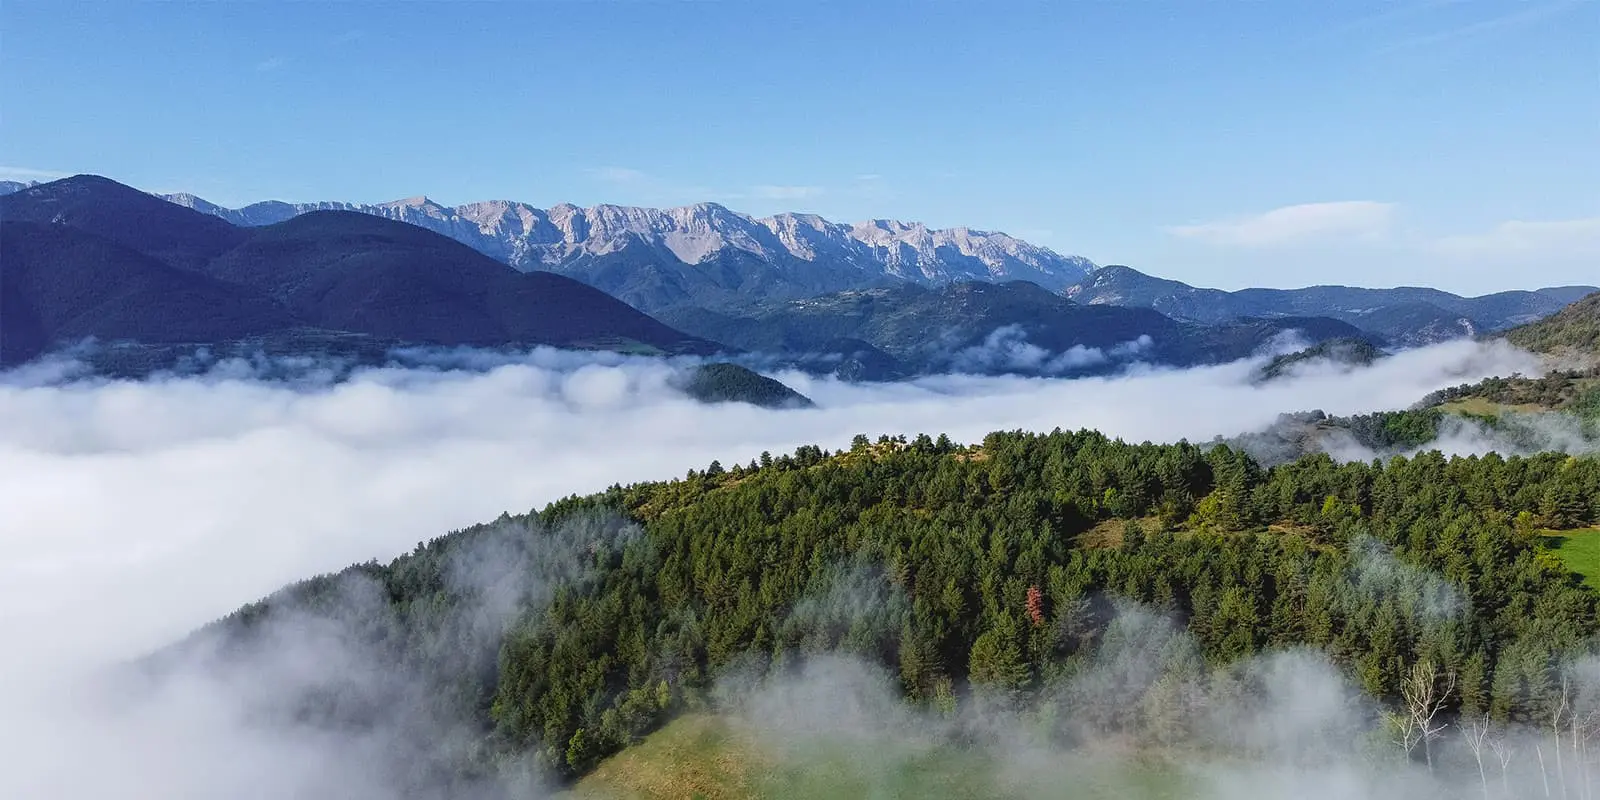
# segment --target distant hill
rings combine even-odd
[[[453,240],[417,227],[355,212],[323,211],[252,231],[245,242],[204,267],[209,275],[266,292],[300,316],[322,327],[432,344],[493,346],[510,343],[605,347],[637,343],[672,352],[715,352],[715,345],[693,341],[614,298],[574,280],[550,273],[520,273]]]
[[[854,381],[887,381],[910,377],[910,369],[891,355],[863,340],[845,337],[826,340],[804,352],[786,354],[789,365],[808,372],[834,375],[840,379]]]
[[[805,408],[814,406],[813,401],[782,383],[741,366],[729,363],[711,363],[694,367],[687,375],[680,388],[691,397],[705,403],[740,402],[767,408]]]
[[[1217,326],[1180,323],[1149,309],[1078,305],[1034,284],[1019,281],[1006,283],[962,282],[934,289],[915,285],[837,293],[788,302],[763,304],[742,315],[695,308],[668,309],[662,319],[680,329],[737,347],[758,352],[816,353],[821,361],[846,342],[862,342],[891,358],[905,371],[1013,372],[1047,374],[1093,371],[1134,358],[1172,364],[1213,363],[1250,355],[1289,330],[1299,330],[1313,340],[1361,335],[1354,327],[1334,320],[1307,318],[1244,321]]]
[[[1233,291],[1193,287],[1177,281],[1153,277],[1125,266],[1114,265],[1101,268],[1063,292],[1078,303],[1154,309],[1180,320],[1217,324],[1241,317],[1318,316],[1340,319],[1396,345],[1410,346],[1491,332],[1536,320],[1554,312],[1577,297],[1595,291],[1595,287],[1555,287],[1530,291],[1511,291],[1469,298],[1434,289],[1409,287],[1378,289],[1338,286],[1317,286],[1298,289],[1248,289]]]
[[[0,198],[0,219],[66,226],[82,230],[144,254],[175,267],[194,270],[249,239],[249,232],[207,215],[193,213],[135,189],[98,176],[83,175],[33,186]]]
[[[1364,339],[1336,338],[1324,341],[1312,347],[1275,357],[1262,367],[1257,378],[1263,382],[1277,379],[1291,373],[1297,366],[1320,362],[1349,368],[1367,366],[1384,356],[1381,350]]]
[[[1555,299],[1561,303],[1569,305],[1597,293],[1597,288],[1585,285],[1576,285],[1574,286],[1550,287],[1535,290],[1540,294]]]
[[[1570,353],[1600,359],[1600,292],[1596,292],[1573,303],[1548,318],[1507,331],[1504,335],[1507,340],[1516,345],[1535,352],[1555,354]]]
[[[397,344],[606,348],[643,352],[711,354],[720,346],[682,334],[588,285],[550,273],[523,274],[448,238],[414,226],[350,212],[319,212],[263,228],[243,229],[97,176],[77,176],[0,196],[0,219],[5,220],[5,316],[0,334],[8,344],[0,354],[7,364],[29,359],[49,346],[87,337],[155,344],[215,345],[253,338],[298,352],[297,331],[308,333],[311,342],[350,341],[349,333]]]
[[[0,224],[0,364],[16,364],[38,356],[55,343],[75,341],[91,336],[111,340],[128,339],[157,344],[202,343],[291,330],[301,324],[288,310],[258,291],[173,267],[148,256],[72,227],[6,220]]]

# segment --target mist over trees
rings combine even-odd
[[[680,713],[715,706],[718,680],[731,672],[782,676],[825,654],[843,654],[892,673],[903,701],[932,713],[987,708],[1026,715],[1063,746],[1115,740],[1139,748],[1232,752],[1246,744],[1208,733],[1202,721],[1218,707],[1250,706],[1260,687],[1247,664],[1269,652],[1308,646],[1327,655],[1343,677],[1378,704],[1357,728],[1383,740],[1393,730],[1393,751],[1424,766],[1469,726],[1572,726],[1573,687],[1562,678],[1599,629],[1600,599],[1539,543],[1541,528],[1571,528],[1600,522],[1600,462],[1557,454],[1448,459],[1434,452],[1367,465],[1316,455],[1268,469],[1227,446],[1127,444],[1093,432],[995,433],[970,448],[939,436],[860,438],[838,454],[810,446],[743,464],[692,470],[680,480],[620,486],[435,540],[387,565],[369,564],[297,585],[218,623],[199,637],[249,643],[274,614],[334,614],[398,668],[421,670],[464,733],[450,754],[433,753],[431,779],[469,780],[528,760],[543,774],[577,776]],[[458,621],[466,596],[446,588],[447,567],[473,542],[497,536],[524,552],[555,536],[572,566],[540,582],[539,596],[515,595],[493,627],[464,628]],[[329,699],[364,689],[348,685],[319,688],[320,724],[360,728],[366,722]],[[1108,653],[1140,653],[1138,677],[1095,684]],[[1161,638],[1126,623],[1128,602],[1171,624]],[[355,577],[378,599],[361,605],[330,601]],[[1482,734],[1472,752],[1489,758],[1491,737]]]
[[[1551,782],[1583,786],[1590,685],[1581,658],[1593,633],[1591,596],[1567,567],[1594,518],[1593,462],[1556,455],[1449,459],[1431,453],[1383,464],[1343,452],[1264,462],[1231,445],[1132,445],[1095,432],[982,435],[990,427],[1046,428],[1065,421],[1163,441],[1261,425],[1282,407],[1397,408],[1450,382],[1520,370],[1522,353],[1465,343],[1399,355],[1346,375],[1305,374],[1259,386],[1248,383],[1253,365],[1076,382],[965,378],[878,387],[798,378],[819,407],[796,412],[686,403],[663,362],[565,353],[421,353],[426,369],[358,370],[328,383],[246,379],[249,371],[104,384],[51,377],[0,393],[17,418],[5,446],[84,481],[96,514],[126,514],[93,549],[97,563],[24,557],[24,570],[78,562],[81,590],[44,580],[13,592],[32,653],[81,639],[79,664],[171,642],[193,623],[288,580],[382,552],[411,552],[291,586],[146,662],[149,683],[116,686],[110,703],[22,664],[23,687],[62,687],[63,706],[4,696],[25,714],[12,748],[37,754],[81,748],[144,769],[133,781],[150,794],[209,796],[263,784],[275,796],[542,797],[548,780],[590,787],[707,719],[760,730],[771,751],[828,772],[813,749],[890,754],[889,774],[930,762],[973,765],[963,781],[917,780],[952,797],[1040,796],[989,780],[1019,769],[1049,791],[1087,762],[1158,763],[1157,772],[1235,764],[1314,782],[1312,768],[1358,769],[1362,788],[1399,773],[1401,783],[1313,795],[1344,800],[1459,795],[1401,792],[1415,780],[1527,787],[1544,756]],[[133,571],[149,542],[189,540],[214,535],[216,557],[201,565],[93,595],[96,569]],[[1346,429],[1436,448],[1453,412],[1337,417]],[[639,478],[656,480],[565,501],[410,547],[413,541],[524,501]],[[162,631],[124,634],[135,607],[167,592],[167,608],[190,610]],[[16,520],[60,520],[65,510],[32,503],[20,468],[11,485]],[[23,796],[62,782],[64,769],[47,763],[21,773]],[[1566,678],[1572,689],[1561,721],[1559,766],[1547,715]],[[294,542],[320,557],[264,571],[263,562]],[[973,446],[933,436],[855,437],[856,431],[948,430]],[[51,592],[77,597],[85,617],[49,613]],[[80,779],[74,797],[104,794],[109,771]],[[1408,690],[1417,664],[1433,666],[1432,692]],[[1496,742],[1511,749],[1510,775],[1497,771]],[[208,607],[188,582],[216,584]],[[1429,708],[1407,730],[1411,696]],[[1487,724],[1473,751],[1460,732]],[[1233,799],[1235,790],[1175,795]],[[1173,395],[1191,407],[1169,415]]]

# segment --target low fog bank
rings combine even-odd
[[[0,772],[0,784],[14,797],[181,797],[500,798],[545,796],[549,788],[534,765],[489,758],[482,748],[500,643],[521,614],[538,612],[561,587],[580,587],[595,578],[597,562],[641,535],[641,528],[610,514],[573,518],[553,528],[526,521],[503,520],[466,531],[448,548],[421,545],[390,575],[366,564],[295,584],[146,658],[122,662],[40,686],[53,691],[28,698],[7,697],[10,726],[0,743],[26,770]],[[392,581],[433,588],[432,601],[396,608],[386,594]],[[81,769],[85,752],[97,759],[96,770]]]
[[[818,402],[817,409],[774,411],[738,404],[708,406],[687,399],[671,385],[680,364],[649,359],[541,350],[526,354],[432,354],[433,366],[360,369],[340,380],[259,380],[262,365],[233,361],[196,376],[120,381],[86,378],[68,363],[47,363],[0,375],[0,537],[8,556],[0,565],[0,635],[9,645],[0,660],[0,749],[11,764],[0,772],[0,796],[289,797],[309,787],[342,786],[342,797],[386,796],[363,768],[362,746],[384,750],[385,741],[355,742],[336,733],[285,738],[238,723],[245,710],[224,701],[241,679],[207,673],[164,689],[159,701],[111,710],[77,683],[112,665],[141,656],[291,581],[374,558],[386,559],[453,529],[617,483],[674,477],[717,459],[730,464],[808,444],[843,449],[854,435],[943,433],[970,442],[995,429],[1095,428],[1130,440],[1193,440],[1263,428],[1285,409],[1318,407],[1335,414],[1403,408],[1430,391],[1487,377],[1538,370],[1534,357],[1503,346],[1458,342],[1402,353],[1357,373],[1312,370],[1258,387],[1249,380],[1259,361],[1185,370],[1134,368],[1119,376],[1074,380],[950,375],[892,384],[854,384],[787,372],[775,376]],[[279,654],[293,664],[349,663],[354,670],[384,668],[336,648],[340,637],[323,635],[308,652],[287,643]]]
[[[1318,406],[1336,414],[1404,407],[1431,390],[1492,375],[1531,371],[1532,357],[1512,350],[1460,342],[1401,354],[1354,375],[1310,373],[1256,388],[1247,381],[1254,362],[1187,370],[1140,369],[1118,377],[1066,380],[945,376],[893,384],[855,384],[785,372],[775,376],[819,402],[813,411],[771,411],[738,404],[706,406],[687,399],[670,386],[675,366],[655,360],[543,350],[484,371],[388,368],[364,371],[341,383],[304,387],[252,380],[241,365],[201,377],[144,381],[75,381],[42,385],[30,375],[6,374],[0,396],[0,502],[7,510],[0,533],[13,555],[0,569],[0,585],[20,599],[0,635],[46,638],[66,656],[121,654],[154,646],[291,580],[373,557],[385,557],[450,529],[616,483],[673,477],[718,459],[731,464],[806,444],[842,449],[853,435],[947,433],[957,441],[975,441],[995,429],[1095,428],[1131,440],[1198,440],[1266,427],[1283,410]],[[79,637],[71,626],[39,625],[41,618],[83,618],[98,605],[107,631]],[[226,564],[230,575],[214,578],[208,566]],[[108,608],[88,594],[121,598]]]
[[[1154,349],[1154,340],[1147,334],[1108,348],[1089,347],[1079,344],[1058,353],[1030,342],[1022,325],[1014,324],[997,328],[978,343],[963,347],[957,345],[947,348],[934,361],[947,365],[950,372],[968,374],[987,374],[1009,372],[1055,377],[1132,361]]]
[[[1593,422],[1572,414],[1547,412],[1507,412],[1492,419],[1474,418],[1452,414],[1439,416],[1436,431],[1424,444],[1381,446],[1371,443],[1375,428],[1381,438],[1383,425],[1377,415],[1362,415],[1355,418],[1334,416],[1319,411],[1283,413],[1268,427],[1212,440],[1244,451],[1265,467],[1282,464],[1314,452],[1322,452],[1341,462],[1382,460],[1436,450],[1448,456],[1483,456],[1493,452],[1502,456],[1529,455],[1550,451],[1585,456],[1600,451],[1600,431]],[[1349,427],[1357,423],[1366,427],[1361,433]]]
[[[1483,456],[1492,452],[1504,456],[1526,456],[1543,452],[1558,452],[1583,456],[1600,451],[1600,433],[1593,424],[1570,414],[1543,412],[1517,412],[1504,414],[1490,421],[1446,414],[1439,419],[1437,433],[1424,444],[1380,446],[1365,444],[1357,433],[1342,426],[1350,422],[1349,418],[1333,417],[1320,411],[1283,414],[1268,427],[1212,440],[1244,451],[1265,467],[1282,464],[1314,452],[1322,452],[1341,462],[1382,460],[1436,450],[1448,456]]]
[[[1582,420],[1572,416],[1552,414],[1516,414],[1503,416],[1497,424],[1491,425],[1457,417],[1447,417],[1441,421],[1439,438],[1426,445],[1406,450],[1402,454],[1410,455],[1425,450],[1439,450],[1447,454],[1469,456],[1481,456],[1493,452],[1506,456],[1555,451],[1573,454],[1589,454],[1600,450],[1600,440],[1590,435]],[[1388,454],[1359,449],[1352,452],[1330,451],[1336,457],[1367,460]]]

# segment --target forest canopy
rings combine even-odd
[[[777,675],[823,653],[845,653],[895,673],[906,701],[936,709],[989,701],[1024,710],[1062,702],[1059,691],[1102,650],[1121,603],[1132,602],[1174,620],[1195,645],[1161,660],[1157,677],[1140,692],[1218,692],[1247,700],[1251,693],[1234,665],[1270,649],[1307,646],[1326,652],[1355,685],[1385,704],[1400,706],[1418,663],[1436,671],[1443,714],[1528,722],[1546,714],[1560,691],[1560,666],[1591,646],[1600,599],[1541,542],[1542,532],[1600,523],[1600,461],[1566,456],[1446,458],[1435,452],[1383,462],[1342,464],[1319,454],[1268,469],[1228,446],[1129,444],[1090,431],[1046,433],[996,432],[972,447],[929,436],[857,439],[837,454],[812,446],[730,467],[715,463],[678,480],[621,486],[441,537],[387,564],[370,563],[295,585],[208,628],[188,643],[227,642],[221,653],[253,653],[274,620],[304,614],[337,619],[390,664],[425,678],[429,708],[460,718],[469,747],[426,751],[413,764],[426,781],[461,780],[529,753],[545,771],[575,776],[684,711],[707,707],[718,677],[734,669]],[[1054,713],[1065,741],[1086,729],[1144,742],[1193,742],[1181,704],[1079,697]],[[450,577],[489,541],[504,575],[539,574],[537,589],[516,588],[503,625],[468,624],[463,609],[479,600]],[[368,724],[376,700],[349,680],[309,691],[297,701],[337,727]]]

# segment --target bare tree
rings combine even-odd
[[[1506,798],[1512,797],[1509,785],[1509,765],[1515,754],[1515,750],[1512,744],[1503,735],[1490,737],[1488,743],[1500,765],[1500,773],[1502,785],[1502,796]],[[1548,786],[1545,791],[1548,797]]]
[[[1399,712],[1385,712],[1384,717],[1385,721],[1392,733],[1394,742],[1399,746],[1409,759],[1417,745],[1421,742],[1422,734],[1417,726],[1415,717],[1408,712],[1403,713]]]
[[[1535,747],[1546,797],[1551,797],[1551,791],[1548,779],[1548,774],[1542,752],[1542,747],[1536,740]]]
[[[1562,722],[1567,718],[1570,707],[1570,678],[1563,672],[1560,684],[1560,694],[1556,701],[1552,704],[1550,722],[1555,745],[1556,766],[1562,798],[1565,800],[1569,797],[1566,776],[1561,753],[1562,745]]]
[[[1404,740],[1411,741],[1410,748],[1418,742],[1422,745],[1429,770],[1433,772],[1433,762],[1431,752],[1431,741],[1447,728],[1448,724],[1437,718],[1455,687],[1455,675],[1450,671],[1441,676],[1437,667],[1431,660],[1423,660],[1414,664],[1408,675],[1402,683],[1402,696],[1406,705],[1406,716],[1410,719],[1405,726]]]
[[[1568,714],[1568,723],[1574,756],[1577,760],[1582,778],[1581,796],[1586,800],[1593,798],[1590,770],[1591,764],[1588,745],[1591,739],[1600,732],[1600,708],[1589,704],[1585,711],[1579,712],[1576,703]]]
[[[1458,729],[1467,745],[1474,755],[1480,775],[1481,788],[1484,800],[1489,800],[1490,795],[1483,758],[1483,752],[1491,725],[1489,717],[1485,715],[1480,715],[1464,725],[1458,724]]]

